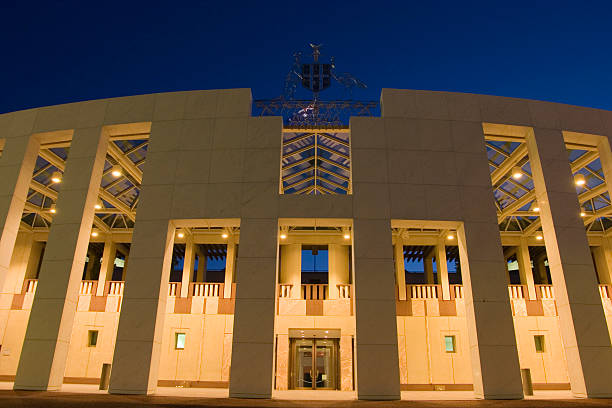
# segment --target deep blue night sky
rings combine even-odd
[[[604,2],[515,1],[489,2],[382,2],[278,2],[165,2],[82,2],[2,2],[2,48],[0,112],[98,98],[167,91],[245,87],[252,87],[254,98],[278,97],[294,51],[306,49],[308,42],[324,43],[323,53],[335,56],[339,71],[348,71],[368,84],[369,89],[354,96],[359,99],[378,99],[382,87],[458,91],[530,98],[612,109],[611,7]]]

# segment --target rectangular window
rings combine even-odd
[[[175,349],[179,350],[183,350],[185,347],[185,340],[186,334],[184,333],[175,333]]]
[[[544,335],[535,335],[534,337],[535,349],[537,353],[544,353],[545,351],[545,342]]]
[[[456,343],[455,336],[453,335],[446,335],[448,336],[444,336],[445,350],[446,353],[455,353],[456,351]]]
[[[97,343],[98,335],[98,331],[96,330],[89,330],[88,333],[88,347],[96,347]]]

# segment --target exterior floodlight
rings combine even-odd
[[[583,207],[581,207],[580,214],[581,217],[585,217],[586,215],[586,213]]]
[[[450,240],[454,240],[455,238],[454,234],[453,233],[449,233],[447,236],[447,239]]]
[[[348,228],[343,228],[342,230],[343,234],[343,238],[346,240],[350,239],[351,238],[350,231]]]
[[[54,183],[60,183],[62,180],[62,173],[58,171],[56,171],[52,173],[51,177],[51,181]]]
[[[94,206],[95,209],[98,210],[102,209],[103,208],[103,204],[102,200],[98,198],[96,204]]]
[[[538,240],[542,240],[543,238],[543,236],[541,235],[537,235],[536,238]]]
[[[517,166],[514,166],[512,170],[512,177],[517,180],[522,178],[523,174],[521,167]]]
[[[584,175],[580,173],[579,173],[574,176],[574,181],[577,186],[582,186],[586,184],[586,180]]]
[[[112,168],[111,174],[115,177],[119,177],[122,175],[122,171],[121,166],[117,165],[114,165]]]
[[[227,232],[223,232],[221,236],[222,236],[222,238],[226,239],[230,236],[229,235]]]
[[[185,236],[185,232],[184,234],[183,230],[179,230],[177,233],[177,237],[180,238],[184,238]]]
[[[93,230],[92,228],[91,236],[93,237],[97,237],[99,234],[98,230],[94,228]]]
[[[56,212],[56,206],[57,205],[53,204],[49,207],[49,212],[53,214],[57,213]]]

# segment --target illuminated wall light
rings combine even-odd
[[[523,174],[521,167],[517,166],[514,166],[512,170],[512,177],[517,180],[522,178]]]
[[[287,238],[287,234],[283,232],[281,232],[280,237],[280,239],[285,239]]]
[[[538,240],[542,240],[543,238],[543,236],[541,235],[537,235],[536,238]]]
[[[582,186],[586,184],[586,180],[584,175],[580,173],[579,173],[574,176],[574,181],[577,186]]]
[[[537,206],[533,208],[534,213],[535,212],[539,212],[540,210],[541,209]]]
[[[455,235],[453,233],[449,233],[447,236],[448,241],[449,240],[453,240],[455,239]]]
[[[585,217],[586,216],[586,212],[583,207],[581,207],[580,214],[581,217]]]
[[[98,230],[94,228],[93,230],[92,228],[91,236],[93,237],[97,237],[99,234]]]
[[[222,236],[223,239],[227,239],[229,236],[230,235],[226,232],[223,232],[221,236]]]
[[[350,231],[348,228],[342,228],[343,236],[344,239],[347,240],[351,238]]]
[[[49,212],[53,214],[57,213],[56,212],[56,206],[57,205],[53,204],[49,207]]]
[[[62,173],[58,171],[56,171],[52,173],[51,177],[51,181],[54,183],[60,183],[62,180]]]
[[[177,233],[177,237],[180,238],[184,238],[185,236],[185,234],[183,230],[179,230]]]
[[[114,165],[112,168],[111,174],[115,177],[119,177],[122,175],[122,171],[121,166],[117,165]]]
[[[102,209],[103,208],[103,204],[102,200],[98,198],[96,204],[94,206],[95,209],[98,210]]]

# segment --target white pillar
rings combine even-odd
[[[538,128],[526,136],[527,145],[537,200],[540,207],[540,216],[553,284],[559,319],[559,326],[567,360],[569,378],[573,394],[582,397],[612,397],[612,351],[609,334],[598,288],[592,259],[584,227],[566,148],[562,132],[555,130]]]
[[[339,296],[337,284],[349,284],[349,247],[346,245],[330,244],[328,247],[328,264],[329,268],[328,275],[329,299],[337,299]]]
[[[195,257],[195,250],[192,236],[189,234],[187,237],[185,247],[184,263],[182,273],[182,278],[181,291],[180,296],[184,298],[188,296],[189,291],[189,287],[194,269]]]
[[[57,212],[51,225],[36,293],[31,312],[14,385],[15,390],[59,390],[62,386],[83,269],[94,217],[94,206],[97,199],[107,149],[108,135],[99,128],[75,129],[63,177],[62,184],[56,206]]]
[[[281,284],[292,284],[291,298],[296,299],[301,299],[301,244],[280,245],[281,256],[280,281]]]
[[[104,247],[101,266],[99,275],[98,280],[97,291],[96,296],[104,296],[104,292],[106,284],[106,282],[111,280],[114,268],[114,263],[116,256],[116,245],[110,238],[105,241]]]
[[[225,270],[224,291],[224,298],[231,298],[232,294],[232,286],[235,280],[236,254],[236,244],[231,237],[227,245],[226,264]]]
[[[401,234],[397,236],[394,248],[395,276],[398,292],[398,300],[406,300],[406,289],[405,272],[404,255],[404,251],[403,240]]]
[[[520,278],[521,284],[527,285],[527,300],[536,300],[537,298],[536,291],[530,257],[529,250],[526,240],[523,236],[521,239],[520,245],[517,249],[516,254],[519,268]]]
[[[445,238],[441,238],[436,246],[435,252],[436,260],[437,273],[438,277],[438,282],[441,286],[442,292],[442,300],[450,300],[450,289],[446,253]]]

